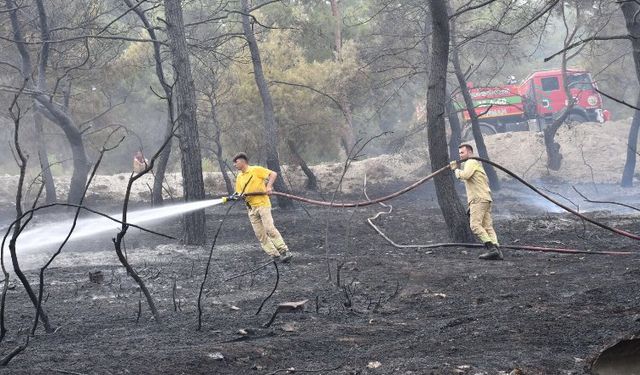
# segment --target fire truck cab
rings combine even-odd
[[[540,130],[553,121],[564,109],[569,104],[564,88],[563,76],[560,69],[551,70],[536,72],[527,77],[520,86],[519,91],[523,98],[525,115],[530,119],[536,119]],[[602,97],[596,90],[597,86],[593,81],[589,72],[576,69],[567,69],[567,78],[569,90],[575,101],[574,105],[569,115],[568,121],[577,122],[603,122],[609,120],[609,112],[602,109]]]

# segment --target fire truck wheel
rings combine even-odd
[[[587,122],[587,118],[586,118],[582,115],[578,113],[570,113],[565,122],[566,123],[570,125],[575,124]]]

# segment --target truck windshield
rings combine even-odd
[[[592,90],[593,88],[590,76],[586,73],[579,74],[572,74],[567,77],[567,82],[570,89],[588,90]]]

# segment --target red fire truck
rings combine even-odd
[[[474,87],[470,84],[470,92],[476,112],[479,116],[482,133],[487,135],[512,131],[542,130],[558,116],[567,105],[568,101],[564,89],[562,73],[560,69],[535,72],[530,75],[520,84],[511,84],[495,87]],[[593,81],[589,72],[578,69],[567,69],[567,76],[568,84],[571,94],[575,99],[575,104],[568,117],[567,122],[604,122],[610,120],[610,113],[603,109],[602,97],[596,90],[597,86]],[[464,121],[463,139],[468,140],[473,139],[469,114],[466,110],[461,95],[457,100],[457,107],[461,110]]]

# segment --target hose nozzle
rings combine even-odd
[[[221,198],[223,203],[226,203],[230,201],[236,201],[243,197],[242,196],[242,195],[235,193],[234,194],[227,196]]]

